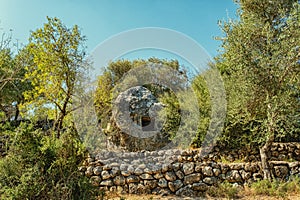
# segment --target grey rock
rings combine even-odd
[[[158,185],[159,187],[164,188],[168,186],[168,183],[166,179],[165,178],[161,178],[160,180],[159,178]]]
[[[183,171],[185,175],[188,175],[194,172],[194,163],[192,162],[188,163],[184,163],[182,169],[183,167]]]
[[[216,177],[205,177],[203,180],[203,182],[207,184],[212,185],[216,184],[218,180]]]
[[[184,177],[184,184],[186,185],[191,184],[197,182],[199,182],[201,180],[202,176],[200,173],[194,173],[196,174],[191,174]]]
[[[176,175],[179,179],[183,179],[184,177],[184,176],[183,172],[179,170],[180,171],[176,171],[175,173]]]
[[[113,180],[114,184],[118,186],[123,185],[125,185],[126,181],[126,179],[122,176],[116,176]]]
[[[111,178],[111,174],[107,171],[102,171],[101,174],[102,179],[106,180],[107,179]]]
[[[102,167],[98,166],[97,166],[93,169],[93,173],[96,175],[100,175],[102,171]]]
[[[165,175],[166,180],[171,181],[175,181],[176,179],[176,174],[175,176],[174,172],[167,172]]]
[[[131,175],[127,177],[126,180],[127,183],[135,183],[139,182],[140,179],[138,179],[140,178],[134,175]]]
[[[181,180],[177,180],[173,182],[169,182],[168,185],[169,189],[173,192],[175,192],[180,188],[184,185],[183,184]]]
[[[100,186],[113,186],[113,184],[112,180],[103,180],[102,182],[101,180]]]
[[[205,191],[208,189],[208,185],[202,182],[198,182],[200,183],[195,183],[192,185],[192,189],[195,190],[204,192]]]
[[[205,166],[204,168],[203,166],[202,172],[204,176],[213,176],[214,174],[213,172],[213,168],[209,166]]]
[[[154,179],[152,175],[148,174],[141,174],[139,177],[142,179],[146,180],[150,180]]]

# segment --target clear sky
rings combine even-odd
[[[217,24],[218,20],[227,19],[229,17],[234,18],[235,16],[237,5],[234,4],[232,0],[137,0],[0,0],[0,28],[6,31],[12,28],[14,38],[18,39],[21,43],[26,43],[31,31],[43,25],[46,21],[46,16],[55,17],[59,17],[68,27],[77,24],[82,30],[82,34],[87,37],[87,42],[88,52],[92,51],[97,45],[106,39],[120,32],[136,28],[149,27],[159,27],[171,29],[184,33],[202,45],[211,56],[217,55],[217,50],[220,42],[214,40],[213,38],[222,34]]]

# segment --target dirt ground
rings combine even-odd
[[[217,197],[219,198],[207,197],[200,197],[196,198],[186,197],[166,196],[152,195],[110,195],[112,196],[107,196],[103,199],[112,200],[227,200],[227,198],[223,198]],[[238,198],[234,198],[234,199],[243,200],[300,200],[300,196],[298,195],[288,195],[287,197],[283,198],[277,197],[263,196],[261,195],[257,196],[253,196],[250,194],[245,194],[244,196],[240,195]]]

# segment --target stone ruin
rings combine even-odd
[[[168,135],[161,132],[163,124],[163,120],[160,119],[159,114],[160,110],[163,108],[163,104],[158,102],[157,98],[145,87],[139,86],[135,86],[119,94],[114,103],[113,112],[111,122],[120,130],[116,133],[108,134],[109,145],[109,149],[115,149],[119,148],[131,151],[148,150],[150,151],[159,149],[165,146],[169,142]]]

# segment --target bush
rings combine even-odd
[[[224,181],[216,187],[214,186],[209,187],[207,191],[206,192],[207,195],[213,197],[219,198],[223,198],[230,199],[237,198],[239,191],[239,187],[236,186],[226,181]]]
[[[0,194],[2,199],[91,199],[95,198],[97,194],[97,190],[89,181],[87,177],[83,176],[78,170],[78,166],[84,158],[85,151],[74,129],[70,128],[58,138],[54,137],[55,134],[45,134],[41,131],[32,129],[34,128],[30,125],[23,124],[15,130],[9,132],[11,140],[11,145],[9,150],[7,156],[0,160]]]
[[[300,192],[300,178],[298,177],[291,177],[290,180],[286,181],[286,182],[275,180],[271,181],[267,180],[260,180],[262,181],[255,182],[251,185],[251,189],[254,194],[257,195],[263,195],[272,196],[285,197],[289,194],[299,194]]]

